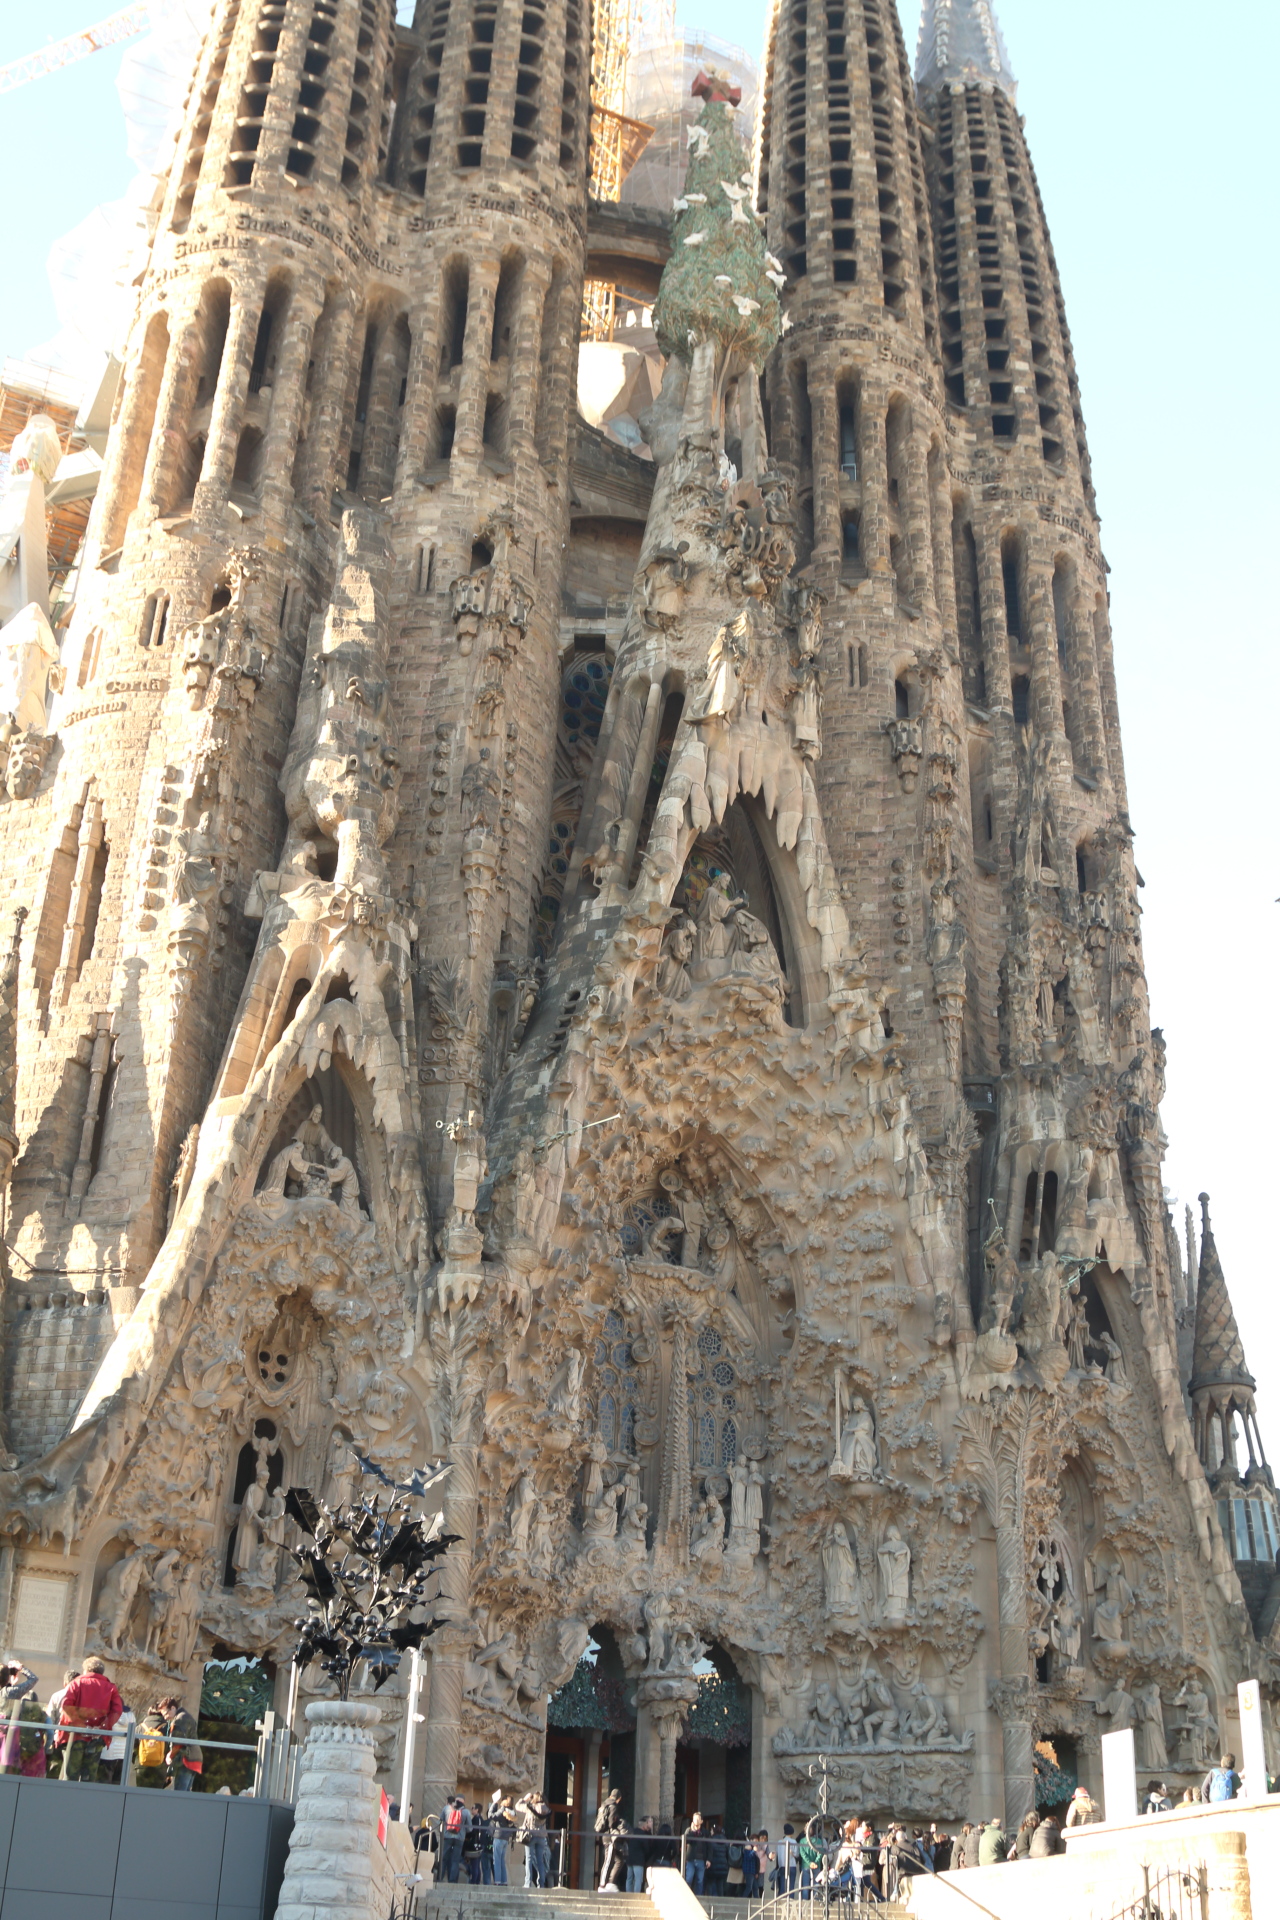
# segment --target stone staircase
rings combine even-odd
[[[479,1886],[459,1883],[436,1886],[419,1892],[415,1913],[423,1920],[658,1920],[656,1909],[648,1894],[604,1894],[559,1887],[526,1891],[522,1886]]]
[[[658,1920],[657,1910],[648,1894],[604,1894],[566,1888],[527,1890],[520,1886],[477,1886],[460,1883],[419,1891],[414,1920]],[[881,1902],[873,1910],[832,1899],[830,1920],[857,1920],[873,1911],[876,1920],[910,1920],[909,1909],[894,1902]],[[701,1902],[709,1920],[747,1920],[748,1914],[760,1914],[758,1904],[727,1896],[705,1899]],[[794,1914],[821,1920],[822,1906],[820,1895],[813,1904],[793,1900],[765,1911],[775,1919]]]

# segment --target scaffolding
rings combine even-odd
[[[656,31],[674,31],[674,0],[599,0],[593,11],[591,148],[590,194],[595,201],[618,203],[624,181],[651,136],[651,126],[625,114],[632,48],[638,38]],[[581,339],[598,341],[612,338],[616,289],[608,282],[588,279],[584,287]]]

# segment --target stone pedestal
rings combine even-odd
[[[295,1821],[275,1920],[383,1920],[391,1905],[393,1878],[391,1864],[377,1837],[380,1791],[375,1779],[376,1763],[373,1729],[382,1721],[381,1708],[371,1703],[320,1700],[307,1705],[308,1734],[301,1760]]]

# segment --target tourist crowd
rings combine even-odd
[[[100,1657],[87,1658],[80,1669],[66,1672],[63,1686],[55,1690],[44,1705],[39,1702],[36,1677],[12,1654],[0,1666],[0,1772],[34,1778],[120,1785],[132,1728],[132,1785],[192,1791],[204,1765],[195,1719],[173,1695],[160,1698],[140,1719],[125,1703]]]
[[[997,1817],[965,1823],[954,1834],[937,1823],[912,1828],[894,1821],[878,1830],[866,1819],[849,1820],[827,1839],[817,1816],[800,1833],[789,1823],[774,1842],[766,1831],[730,1830],[718,1818],[697,1813],[679,1830],[648,1815],[630,1826],[622,1815],[620,1790],[609,1793],[595,1818],[596,1866],[593,1876],[601,1893],[643,1892],[650,1868],[678,1867],[699,1898],[794,1896],[803,1902],[831,1894],[869,1904],[897,1900],[910,1876],[1052,1857],[1065,1849],[1061,1830],[1101,1820],[1101,1809],[1083,1786],[1074,1791],[1061,1824],[1053,1815],[1030,1812],[1013,1832]],[[437,1820],[423,1820],[415,1835],[421,1863],[437,1881],[508,1885],[508,1853],[513,1844],[523,1850],[525,1888],[534,1889],[560,1884],[565,1833],[552,1824],[552,1810],[537,1791],[518,1798],[498,1790],[485,1807],[452,1795]],[[1234,1799],[1242,1784],[1228,1753],[1182,1801]],[[1150,1781],[1142,1808],[1144,1815],[1171,1810],[1173,1803],[1162,1783]]]

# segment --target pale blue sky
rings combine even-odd
[[[1181,1201],[1210,1190],[1216,1234],[1263,1397],[1262,1420],[1280,1467],[1280,1321],[1274,1229],[1278,988],[1274,773],[1276,741],[1262,722],[1277,711],[1277,614],[1267,555],[1277,547],[1275,320],[1277,293],[1272,87],[1280,62],[1280,9],[1266,0],[1081,0],[996,0],[1057,250],[1080,372],[1111,579],[1121,704],[1154,1014],[1169,1040],[1168,1185]],[[0,354],[20,354],[55,329],[43,266],[49,243],[130,177],[114,83],[120,52],[109,50],[0,100],[7,261],[0,290]],[[0,63],[87,24],[115,0],[43,0],[40,7],[0,7]],[[752,48],[763,36],[764,0],[689,0],[681,20]],[[918,7],[902,0],[904,27],[914,50]]]

